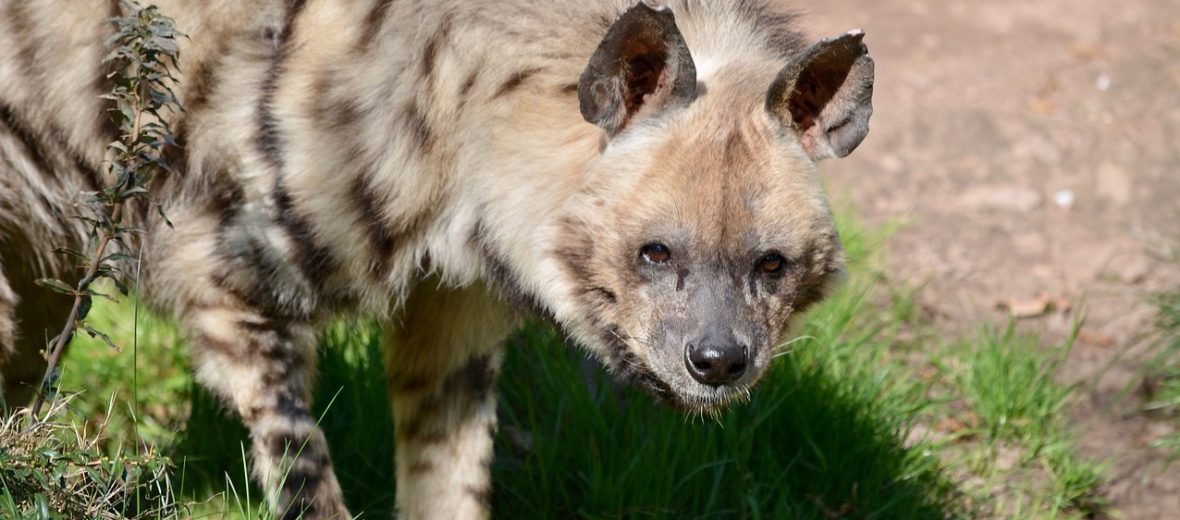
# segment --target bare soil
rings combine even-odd
[[[1180,4],[1173,0],[987,0],[859,0],[840,2],[801,0],[805,26],[816,38],[860,27],[878,67],[871,133],[852,157],[822,165],[834,197],[852,199],[867,223],[904,222],[889,246],[891,276],[920,285],[919,301],[948,333],[969,332],[982,321],[1006,321],[1005,303],[1024,308],[1040,300],[1056,302],[1054,310],[1022,320],[1021,326],[1045,331],[1046,343],[1062,339],[1078,316],[1086,316],[1079,340],[1067,359],[1062,379],[1080,386],[1070,417],[1084,455],[1112,462],[1103,491],[1118,518],[1151,519],[1180,517],[1180,462],[1169,467],[1150,442],[1175,430],[1180,420],[1144,414],[1143,373],[1150,369],[1143,334],[1149,330],[1153,310],[1145,296],[1150,291],[1180,286],[1180,263],[1164,259],[1180,242]]]

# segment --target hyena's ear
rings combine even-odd
[[[646,112],[691,101],[696,92],[696,71],[692,58],[670,10],[656,10],[641,2],[629,9],[614,22],[592,56],[579,81],[578,94],[581,113],[586,120],[603,128],[613,135],[623,128],[632,116],[642,110]]]
[[[831,157],[844,157],[853,151],[868,134],[868,124],[872,111],[872,96],[874,77],[874,64],[862,40],[864,35],[863,31],[855,30],[834,38],[823,39],[805,50],[782,69],[770,87],[766,102],[767,109],[780,120],[799,134],[801,142],[809,156],[816,161]]]

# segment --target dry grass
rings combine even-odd
[[[5,418],[0,426],[0,516],[15,519],[60,517],[93,519],[136,518],[171,518],[177,515],[177,504],[172,492],[170,460],[150,449],[142,453],[129,453],[117,448],[111,454],[103,451],[110,444],[101,428],[93,431],[61,419],[69,402],[68,398],[59,400],[49,409],[48,419],[30,427],[29,412],[26,408]]]

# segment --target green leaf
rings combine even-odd
[[[99,297],[107,300],[113,303],[117,303],[117,299],[107,294],[91,290],[88,290],[86,293],[94,297]],[[108,276],[108,278],[113,279],[115,278]]]
[[[90,259],[82,253],[72,249],[64,247],[59,247],[54,249],[54,253],[64,256],[76,259],[82,261],[87,261]]]
[[[72,296],[77,294],[75,289],[67,284],[59,280],[51,278],[41,278],[34,281],[37,285],[54,291],[63,294]]]
[[[118,195],[122,199],[126,199],[134,196],[148,193],[147,189],[141,186],[137,186],[123,191]]]
[[[103,263],[119,261],[123,260],[130,261],[136,261],[138,258],[119,252],[106,255],[101,261]]]
[[[125,296],[129,295],[129,290],[128,286],[124,283],[120,277],[113,276],[109,278],[116,286],[120,293]]]
[[[34,498],[35,505],[37,512],[37,518],[44,520],[51,520],[52,518],[50,515],[48,501],[43,493],[37,492]]]
[[[117,352],[121,352],[121,349],[113,341],[110,336],[94,328],[87,324],[83,324],[82,326],[86,333],[93,338],[97,337],[106,343],[111,348]]]
[[[91,309],[92,305],[92,296],[86,295],[81,298],[76,319],[80,321],[81,320],[85,319]]]
[[[173,228],[173,224],[167,217],[161,204],[157,203],[153,203],[156,209],[159,216],[164,220],[166,224],[169,228]]]

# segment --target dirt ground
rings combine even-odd
[[[860,26],[878,67],[870,136],[850,158],[822,165],[834,196],[851,198],[867,223],[905,222],[889,245],[891,276],[922,285],[918,300],[950,332],[985,321],[1007,319],[999,304],[1014,302],[1017,308],[1040,301],[1056,301],[1058,309],[1023,321],[1025,327],[1046,331],[1046,341],[1062,338],[1082,311],[1087,318],[1078,343],[1068,357],[1063,378],[1082,385],[1071,413],[1084,455],[1113,462],[1104,492],[1119,517],[1130,519],[1176,518],[1180,513],[1180,461],[1167,468],[1149,443],[1176,428],[1177,421],[1154,418],[1140,412],[1143,396],[1136,386],[1145,367],[1141,334],[1148,329],[1153,308],[1144,299],[1146,291],[1180,286],[1180,264],[1164,260],[1168,248],[1180,246],[1180,57],[1180,4],[1173,0],[988,0],[865,0],[838,2],[800,0],[805,25],[812,36],[832,35]]]

